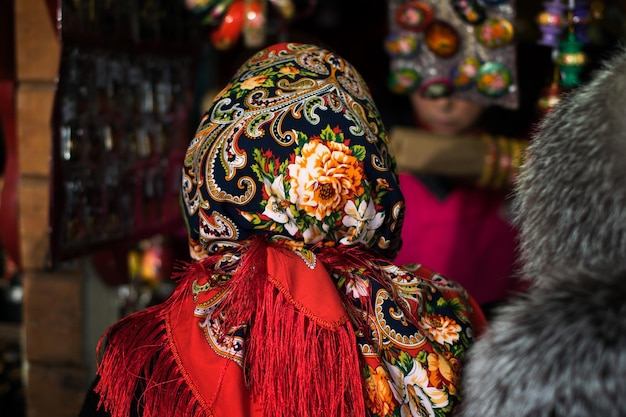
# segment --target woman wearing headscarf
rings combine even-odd
[[[166,302],[131,315],[112,326],[104,336],[96,382],[85,403],[82,416],[97,412],[114,417],[199,416],[443,416],[451,414],[459,402],[458,379],[464,353],[484,324],[483,314],[463,288],[420,264],[409,271],[391,263],[399,248],[404,204],[387,135],[366,85],[353,67],[331,51],[304,44],[276,44],[257,53],[244,64],[208,108],[187,151],[182,172],[182,205],[187,224],[192,262],[179,268],[175,292]]]

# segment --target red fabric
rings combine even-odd
[[[168,316],[167,323],[169,337],[168,345],[172,347],[179,369],[184,369],[184,378],[187,384],[194,393],[194,397],[202,404],[202,408],[207,416],[252,417],[263,417],[263,407],[254,403],[248,390],[245,385],[244,376],[236,362],[216,355],[213,350],[207,348],[207,342],[204,332],[199,329],[199,319],[192,314],[195,304],[192,297],[188,296],[181,301],[181,307]],[[230,401],[222,401],[226,397]]]
[[[169,328],[165,326],[164,313],[182,295],[179,290],[168,302],[128,316],[117,323],[109,329],[99,343],[98,350],[102,355],[98,373],[100,378],[94,391],[100,396],[99,407],[104,407],[112,417],[126,417],[137,414],[143,417],[156,417],[164,415],[175,417],[184,417],[196,415],[199,408],[204,406],[198,393],[186,378],[186,371],[180,368],[178,352],[172,350]],[[133,408],[138,410],[132,413]]]
[[[305,314],[308,318],[327,328],[333,329],[348,321],[348,316],[343,306],[342,301],[335,285],[328,273],[324,268],[316,265],[315,269],[310,268],[293,252],[288,253],[269,247],[268,252],[268,278],[298,310]]]
[[[142,417],[256,417],[281,415],[331,417],[362,416],[376,414],[415,404],[415,384],[429,385],[423,388],[435,394],[433,402],[425,396],[423,406],[453,410],[456,403],[461,361],[473,335],[478,337],[485,327],[484,316],[464,290],[426,267],[413,267],[410,273],[358,249],[323,248],[316,262],[306,263],[293,252],[257,241],[237,254],[216,255],[188,265],[178,276],[178,288],[166,302],[131,315],[114,325],[105,336],[106,347],[98,372],[100,380],[96,388],[103,406],[115,417],[127,417],[138,402]],[[368,295],[364,300],[335,299],[325,282],[338,273],[347,279],[362,268],[383,285],[376,300],[377,312],[359,308],[361,302],[373,307],[374,301]],[[367,323],[376,323],[380,331],[357,341],[351,320],[346,320],[346,307],[349,317],[367,314]],[[393,316],[408,318],[400,328],[393,324]],[[389,294],[394,294],[402,304],[387,305]],[[232,339],[220,329],[238,329]],[[225,273],[230,267],[228,261],[238,266],[232,275]],[[400,397],[393,396],[392,389],[401,389]],[[405,378],[418,378],[405,387]],[[358,343],[369,346],[361,354]],[[403,286],[404,278],[414,285]],[[387,347],[378,352],[376,345]],[[237,323],[248,324],[240,329]]]
[[[406,211],[402,235],[403,245],[395,260],[396,264],[420,263],[461,284],[481,305],[488,302],[502,300],[513,291],[521,288],[519,281],[514,278],[516,269],[516,231],[506,219],[505,193],[473,188],[456,187],[441,201],[416,176],[403,172],[400,176],[400,183],[406,202]]]
[[[234,328],[240,323],[248,323],[245,362],[246,373],[230,358],[220,356],[207,347],[207,338],[203,331],[189,332],[198,327],[204,319],[192,313],[197,306],[202,306],[219,296],[223,289],[217,288],[185,298],[180,309],[167,317],[171,348],[177,358],[188,385],[202,394],[198,396],[209,415],[235,417],[262,415],[305,415],[311,410],[318,410],[319,417],[342,416],[365,416],[357,343],[353,328],[332,280],[321,263],[309,268],[293,251],[265,245],[258,241],[247,252],[241,267],[229,282],[229,294],[220,308],[227,320],[223,328]],[[197,284],[201,286],[211,281],[210,275],[198,280]],[[336,356],[344,359],[337,362]]]

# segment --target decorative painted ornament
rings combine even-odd
[[[456,54],[459,49],[460,43],[461,42],[459,34],[453,26],[446,22],[441,20],[435,20],[426,28],[424,41],[433,54],[443,58],[447,58]]]
[[[471,25],[478,25],[482,23],[486,18],[486,13],[483,7],[475,0],[453,0],[452,3],[454,9],[458,16],[465,22]]]
[[[422,92],[426,95],[435,97],[448,95],[457,98],[476,101],[486,105],[492,104],[516,110],[519,105],[519,90],[515,84],[517,77],[517,62],[515,42],[518,35],[515,27],[517,2],[510,0],[386,0],[389,4],[387,19],[389,27],[385,41],[385,48],[390,61],[390,74],[400,68],[414,68],[422,78],[415,94]],[[397,79],[416,78],[412,70],[403,70],[388,79],[394,91],[407,91],[406,86]],[[502,73],[488,74],[483,66],[485,62],[499,63],[507,70]],[[427,5],[427,16],[432,19],[427,26],[421,24],[422,4]],[[477,89],[478,73],[483,68],[483,92]],[[420,24],[408,24],[410,16],[418,16],[414,21]],[[414,89],[416,84],[411,83],[409,89]]]
[[[479,70],[476,79],[476,87],[479,92],[488,97],[498,97],[502,96],[508,92],[509,88],[512,84],[512,75],[510,69],[498,62],[487,62],[482,65]]]
[[[420,95],[426,98],[432,99],[444,97],[449,96],[454,92],[454,86],[449,79],[441,77],[437,77],[428,80],[423,83],[419,90]]]
[[[245,4],[243,31],[243,37],[245,46],[249,48],[260,48],[265,43],[266,35],[266,28],[267,24],[266,17],[265,2],[260,0],[244,0]]]
[[[419,32],[425,29],[433,20],[433,12],[431,7],[426,3],[419,1],[410,1],[403,4],[397,9],[395,16],[396,21],[399,26],[407,30]]]
[[[450,76],[451,81],[455,88],[459,90],[465,90],[469,89],[474,85],[477,74],[482,64],[476,57],[468,57],[464,59],[456,66],[452,70]]]
[[[388,85],[391,91],[397,94],[407,94],[416,90],[421,85],[422,78],[418,71],[414,68],[404,67],[392,71],[388,80]]]
[[[561,99],[562,91],[561,87],[559,86],[557,82],[553,82],[547,87],[543,90],[537,103],[537,107],[540,113],[544,115],[549,113],[557,106]]]
[[[563,28],[566,24],[565,13],[567,6],[559,0],[544,1],[545,10],[537,16],[537,21],[540,27],[542,33],[542,37],[538,42],[538,44],[555,48],[558,46],[559,38]]]
[[[476,29],[476,39],[482,44],[490,48],[498,48],[510,44],[514,36],[514,29],[512,24],[508,20],[501,18],[489,18]]]
[[[416,53],[419,43],[418,35],[414,32],[402,30],[394,33],[390,33],[385,40],[384,46],[386,51],[391,58],[406,58],[412,56]]]
[[[576,87],[581,84],[580,75],[587,60],[586,54],[582,50],[582,43],[576,39],[575,33],[570,32],[565,40],[561,41],[559,45],[559,50],[556,59],[556,61],[560,68],[561,74],[561,85],[566,88],[571,88]]]
[[[242,32],[244,21],[244,4],[243,0],[235,0],[229,8],[219,26],[210,33],[210,39],[213,46],[219,50],[226,50],[232,48],[236,43]]]
[[[210,5],[210,9],[208,13],[204,17],[202,21],[203,24],[211,26],[216,26],[220,24],[229,8],[235,0],[219,0],[221,1],[213,2],[215,4],[210,4],[211,2],[206,3]]]

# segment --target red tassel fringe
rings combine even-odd
[[[264,416],[304,417],[365,417],[366,413],[359,351],[353,325],[361,325],[357,314],[350,314],[355,322],[349,321],[333,329],[322,326],[304,315],[267,279],[266,243],[259,239],[245,250],[241,266],[227,284],[230,293],[217,313],[224,312],[227,321],[225,329],[247,325],[247,341],[244,366],[248,385],[256,401],[264,407]],[[211,414],[202,399],[194,395],[195,388],[188,386],[174,357],[185,352],[171,352],[164,316],[177,305],[178,297],[191,297],[187,284],[195,278],[212,273],[211,269],[219,255],[186,265],[184,270],[174,276],[182,282],[169,300],[162,304],[127,317],[111,328],[103,338],[113,349],[98,347],[98,351],[104,351],[99,367],[100,380],[95,390],[101,397],[101,405],[115,417],[128,417],[133,407],[137,407],[141,417],[185,417]],[[347,264],[366,267],[363,251],[353,254],[331,250],[319,258],[330,270]],[[348,313],[356,311],[352,303],[346,302]],[[143,341],[137,348],[137,340]]]
[[[264,404],[265,415],[337,417],[342,416],[365,416],[356,338],[349,322],[336,330],[330,330],[322,327],[299,312],[270,284],[264,302],[257,311],[246,351],[246,366],[249,370],[249,379],[253,394]]]
[[[161,305],[152,307],[124,318],[109,330],[98,346],[98,351],[102,354],[98,370],[99,380],[95,390],[100,396],[99,408],[103,406],[113,417],[127,417],[134,414],[145,417],[187,417],[200,414],[204,415],[201,405],[185,381],[167,341],[167,331],[163,315],[185,288],[179,288],[169,301]],[[136,408],[137,413],[131,413],[132,408]],[[109,350],[104,344],[111,346]]]
[[[249,386],[256,400],[263,405],[265,416],[362,417],[366,415],[358,347],[353,327],[349,321],[335,329],[325,328],[298,311],[268,279],[264,244],[260,242],[250,247],[241,267],[228,284],[232,295],[223,307],[226,317],[233,320],[230,324],[249,323],[249,334],[247,338],[245,366]]]

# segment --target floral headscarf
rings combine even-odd
[[[225,244],[244,240],[253,235],[291,240],[308,246],[318,244],[360,245],[376,250],[388,257],[394,257],[399,247],[404,202],[398,186],[394,160],[388,153],[389,140],[367,88],[360,76],[352,66],[334,53],[310,45],[280,44],[263,50],[250,59],[236,74],[228,85],[216,98],[202,120],[195,137],[188,148],[183,179],[183,195],[192,258],[201,259]]]
[[[127,417],[136,406],[143,417],[270,417],[450,416],[459,402],[458,381],[462,357],[485,320],[464,289],[419,264],[405,270],[390,262],[397,250],[404,206],[385,130],[364,83],[352,66],[334,53],[311,45],[279,44],[260,51],[246,63],[214,101],[201,122],[184,161],[182,191],[192,262],[180,270],[176,292],[165,302],[125,318],[107,331],[96,391],[104,408],[114,417]]]

